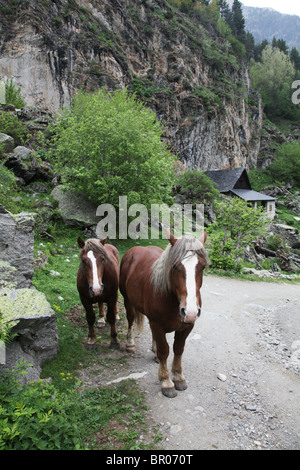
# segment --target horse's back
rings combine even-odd
[[[138,267],[148,267],[152,265],[161,254],[163,250],[160,248],[155,246],[141,247],[137,246],[128,250],[124,255],[121,262],[121,270],[124,274],[128,274],[128,270],[129,271]]]
[[[122,295],[126,294],[128,283],[133,284],[138,288],[139,285],[145,281],[148,281],[153,263],[157,260],[163,251],[161,248],[155,246],[141,247],[137,246],[128,250],[124,255],[121,262],[120,269],[120,288]]]

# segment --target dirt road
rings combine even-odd
[[[138,384],[146,393],[148,405],[163,437],[161,444],[165,450],[234,449],[300,449],[300,285],[243,281],[207,275],[202,290],[203,307],[201,315],[187,341],[183,359],[184,372],[188,385],[188,389],[170,400],[162,395],[157,375],[158,366],[152,359],[150,330],[146,322],[144,333],[137,336],[137,352],[130,360],[130,371],[142,374]],[[168,337],[171,346],[173,337],[171,333]]]

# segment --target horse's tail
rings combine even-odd
[[[136,310],[135,311],[135,320],[134,318],[137,328],[137,329],[139,333],[143,332],[144,322],[144,315],[140,312]]]

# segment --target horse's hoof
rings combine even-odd
[[[98,320],[97,324],[97,328],[103,328],[107,325],[106,324],[104,317],[103,319]]]
[[[187,385],[186,381],[175,381],[173,380],[175,387],[175,389],[179,391],[183,391],[187,389]]]
[[[126,351],[129,353],[135,353],[136,349],[136,346],[134,345],[126,345]]]
[[[167,397],[169,398],[173,398],[177,396],[177,393],[174,387],[170,388],[162,388],[161,391],[162,389],[162,394]]]
[[[110,348],[115,350],[119,350],[120,348],[120,343],[113,342],[111,343],[110,344]]]
[[[89,343],[89,342],[85,344],[85,348],[88,350],[95,350],[97,347],[96,343]]]

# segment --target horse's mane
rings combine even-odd
[[[82,249],[81,247],[80,254],[80,256],[84,254],[88,253],[88,251],[93,251],[94,253],[98,253],[102,254],[107,260],[109,258],[108,254],[105,248],[100,242],[100,240],[91,238],[91,239],[86,240],[85,244]]]
[[[188,252],[191,252],[191,256],[196,253],[205,260],[205,264],[209,264],[209,258],[200,240],[190,236],[185,236],[178,239],[174,245],[169,244],[159,258],[153,263],[152,270],[151,280],[156,291],[161,291],[166,292],[170,291],[170,273],[171,269],[183,260],[186,256]]]

